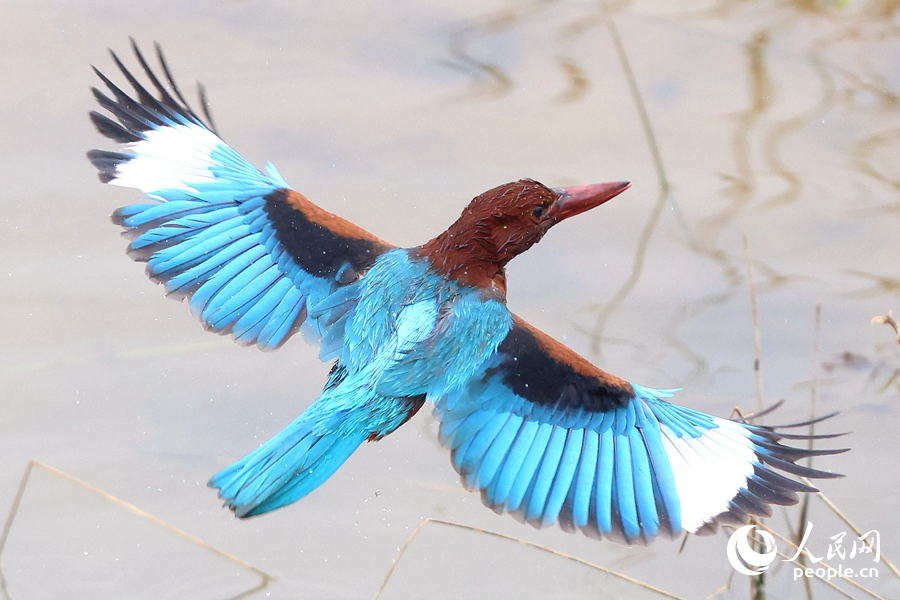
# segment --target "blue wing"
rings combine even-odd
[[[120,208],[111,217],[132,240],[127,253],[137,261],[147,262],[147,275],[165,286],[167,295],[179,299],[190,298],[190,308],[208,330],[222,334],[230,333],[238,343],[270,350],[278,347],[305,323],[304,332],[322,340],[322,360],[335,356],[341,349],[344,323],[356,300],[356,283],[381,254],[393,247],[360,228],[324,210],[290,188],[271,164],[263,174],[218,138],[201,93],[207,123],[190,108],[179,91],[157,45],[160,63],[171,92],[161,83],[132,40],[136,57],[158,97],[147,91],[113,53],[113,59],[135,91],[132,97],[95,69],[112,96],[93,88],[96,99],[115,119],[93,111],[90,116],[99,132],[126,146],[123,152],[93,150],[87,154],[104,183],[141,189],[150,202]]]
[[[793,464],[798,458],[844,450],[809,451],[781,445],[778,440],[789,436],[767,427],[748,425],[708,415],[666,402],[675,390],[653,390],[632,384],[601,371],[563,345],[516,317],[513,327],[492,358],[466,388],[436,400],[435,414],[441,422],[441,442],[452,450],[452,461],[467,488],[479,490],[485,503],[499,513],[508,512],[538,527],[558,522],[565,529],[630,543],[647,543],[660,534],[672,536],[683,531],[701,533],[714,531],[718,523],[746,521],[749,515],[771,515],[770,504],[796,504],[796,492],[817,491],[778,472],[810,477],[833,477],[837,475]]]

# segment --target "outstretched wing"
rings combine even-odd
[[[135,55],[158,97],[151,95],[112,52],[113,59],[135,92],[129,96],[95,68],[112,97],[92,88],[97,101],[114,119],[94,111],[89,117],[102,134],[126,146],[122,152],[91,150],[88,155],[103,182],[143,190],[150,202],[120,208],[111,219],[126,228],[125,234],[132,239],[127,252],[136,261],[146,262],[148,276],[165,286],[167,295],[179,299],[190,298],[190,308],[208,330],[233,336],[240,345],[255,344],[266,351],[277,348],[305,323],[304,331],[322,339],[322,360],[337,354],[342,344],[344,323],[356,300],[356,282],[391,245],[349,222],[317,206],[289,186],[270,163],[264,175],[223,142],[215,132],[201,89],[206,123],[189,107],[174,82],[158,46],[157,52],[168,89],[153,72],[132,39]]]
[[[480,490],[484,502],[499,513],[509,512],[538,527],[558,522],[565,529],[577,529],[595,537],[604,536],[628,543],[646,543],[660,534],[671,536],[683,531],[701,533],[714,531],[719,523],[747,522],[749,515],[771,515],[770,504],[790,505],[797,502],[796,492],[817,491],[779,472],[808,477],[837,477],[833,474],[794,464],[798,458],[844,450],[803,450],[779,444],[781,438],[804,438],[779,432],[774,428],[744,424],[711,416],[666,402],[675,390],[654,390],[631,384],[600,370],[568,348],[516,317],[512,328],[495,356],[465,389],[436,401],[435,413],[441,422],[441,442],[452,450],[452,461],[467,488]]]

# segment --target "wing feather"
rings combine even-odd
[[[391,245],[317,206],[290,187],[271,164],[263,174],[220,139],[212,125],[205,99],[201,94],[206,122],[186,104],[158,47],[156,48],[164,78],[156,75],[132,39],[133,50],[150,86],[145,87],[113,52],[113,61],[134,91],[132,96],[95,69],[110,95],[93,88],[95,99],[113,118],[94,112],[89,115],[100,133],[126,146],[120,153],[94,149],[87,154],[104,183],[141,189],[152,201],[120,208],[111,217],[132,241],[127,252],[134,260],[146,262],[149,278],[165,285],[168,296],[178,299],[190,298],[190,309],[209,331],[232,335],[240,345],[255,344],[265,350],[276,349],[304,324],[313,337],[325,337],[322,358],[333,356],[342,344],[344,317],[356,303],[354,284]],[[312,301],[322,306],[313,313],[306,308]],[[334,294],[338,299],[329,311],[327,299]]]
[[[834,453],[842,450],[809,450],[782,445],[779,429],[728,421],[676,405],[666,400],[678,390],[654,390],[629,383],[602,371],[517,317],[495,355],[487,358],[465,388],[435,399],[435,413],[441,422],[441,442],[453,450],[453,462],[467,488],[480,490],[483,501],[497,512],[508,512],[538,527],[558,523],[566,530],[579,530],[592,537],[605,536],[630,544],[650,542],[659,535],[673,536],[683,531],[702,533],[712,532],[719,523],[738,523],[750,515],[771,513],[771,504],[786,505],[797,503],[797,493],[816,490],[779,473],[810,477],[830,477],[835,475],[793,463],[809,455]]]

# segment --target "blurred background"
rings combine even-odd
[[[459,485],[428,409],[380,443],[365,446],[324,486],[291,508],[239,523],[204,485],[209,477],[279,431],[318,395],[328,369],[299,337],[271,355],[208,334],[124,255],[125,243],[107,217],[115,208],[139,201],[140,192],[101,185],[83,153],[92,148],[115,149],[88,122],[95,65],[124,86],[105,48],[114,48],[132,68],[128,35],[150,53],[158,40],[188,100],[203,81],[221,137],[258,167],[271,160],[291,184],[314,201],[394,243],[417,246],[444,229],[474,195],[504,182],[528,176],[552,186],[630,179],[634,188],[600,209],[562,224],[508,268],[510,308],[609,371],[647,387],[684,388],[675,401],[720,416],[757,409],[759,384],[765,404],[787,400],[765,423],[791,423],[837,410],[843,414],[819,426],[819,432],[855,432],[831,445],[854,449],[814,464],[848,475],[820,487],[863,531],[879,530],[883,555],[900,555],[897,415],[900,398],[900,346],[892,329],[869,321],[900,306],[900,3],[896,0],[643,0],[615,3],[579,1],[282,2],[266,0],[129,3],[5,1],[0,22],[0,324],[0,515],[11,507],[28,460],[39,460],[130,504],[253,566],[234,563],[42,469],[32,471],[1,554],[6,598],[372,598],[413,531],[426,519],[440,519],[520,538],[639,579],[686,598],[747,598],[750,585],[726,562],[726,535],[658,542],[633,549],[548,529],[537,530],[490,511]],[[382,598],[650,598],[659,596],[566,558],[479,532],[429,522],[418,532],[384,587]],[[878,566],[879,578],[860,582],[886,597],[900,597],[900,584],[884,565],[848,553],[855,535],[815,498],[811,501],[809,549],[820,557],[844,530],[845,567]],[[780,559],[765,580],[768,598],[800,598],[807,592]],[[778,509],[768,525],[786,534],[798,527],[799,511]],[[757,303],[761,379],[756,381],[752,297]],[[819,582],[811,583],[814,598],[842,597]]]

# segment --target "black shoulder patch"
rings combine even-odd
[[[371,239],[341,234],[326,226],[312,221],[304,212],[289,204],[288,199],[291,190],[279,189],[266,196],[266,209],[279,241],[300,267],[312,275],[325,278],[335,278],[340,273],[342,281],[352,274],[340,271],[347,263],[355,274],[361,274],[368,270],[378,257],[387,250],[388,246]]]
[[[510,387],[514,393],[525,399],[542,406],[554,406],[559,409],[580,409],[591,412],[606,412],[626,405],[635,397],[629,387],[603,381],[601,377],[585,374],[576,370],[573,365],[553,357],[528,328],[514,326],[497,350],[503,358],[501,363],[494,370],[502,374],[504,383]]]

